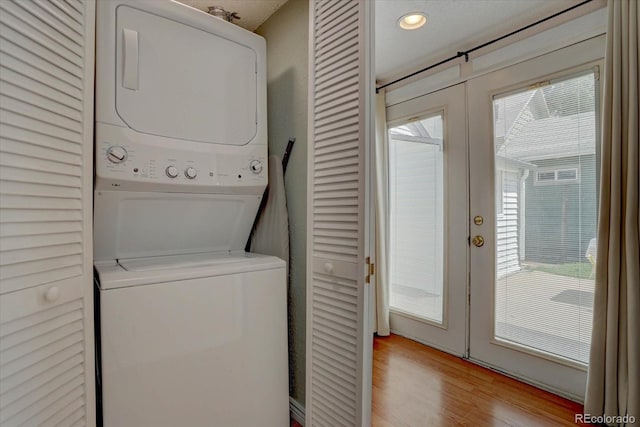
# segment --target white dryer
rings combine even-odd
[[[243,253],[267,180],[266,79],[265,41],[261,37],[199,11],[169,0],[102,0],[97,3],[96,131],[94,214],[94,253],[97,287],[99,382],[104,427],[157,426],[249,426],[281,427],[288,424],[288,390],[285,262],[277,258]]]

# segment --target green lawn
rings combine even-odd
[[[553,264],[531,265],[527,266],[527,270],[534,271],[541,271],[563,276],[565,276],[582,279],[594,279],[591,276],[592,268],[591,264],[587,262],[576,262],[578,263],[557,264]]]

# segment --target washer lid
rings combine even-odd
[[[238,253],[234,254],[226,253],[210,253],[152,257],[144,258],[138,258],[119,260],[118,263],[124,270],[131,272],[145,272],[150,271],[201,268],[227,266],[234,264],[261,261],[264,257],[260,255],[249,253]]]
[[[211,253],[165,256],[97,262],[95,267],[99,277],[99,285],[102,290],[141,285],[168,282],[223,275],[244,273],[257,271],[282,268],[286,267],[284,261],[272,256],[241,252],[231,253]]]

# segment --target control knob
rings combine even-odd
[[[127,157],[127,153],[126,149],[120,146],[112,146],[107,149],[106,155],[108,160],[113,163],[117,164],[121,163],[125,161]]]
[[[252,162],[251,160],[249,167],[251,171],[255,174],[258,174],[262,171],[263,167],[262,163],[258,160],[253,160]]]
[[[197,175],[197,170],[192,167],[188,167],[185,171],[184,173],[187,179],[194,179]]]
[[[175,178],[178,176],[179,172],[177,168],[175,166],[171,165],[165,169],[166,175],[170,178]]]

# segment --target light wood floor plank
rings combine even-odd
[[[372,425],[376,427],[437,427],[441,426],[506,427],[525,426],[540,427],[574,426],[574,414],[583,412],[581,405],[492,371],[456,357],[395,335],[387,337],[376,337],[374,343],[373,386],[373,408]]]

